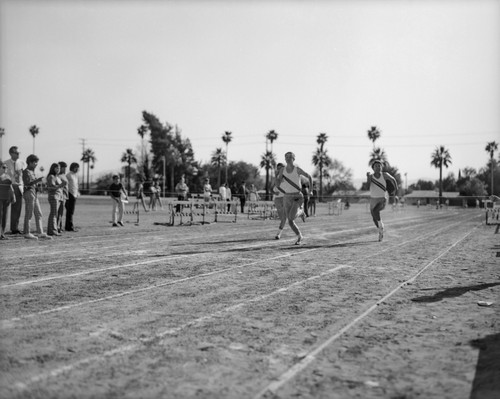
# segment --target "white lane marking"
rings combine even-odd
[[[235,311],[248,304],[260,301],[270,297],[284,292],[310,281],[320,278],[344,268],[351,267],[347,265],[339,265],[319,274],[291,284],[289,286],[280,288],[272,292],[255,297],[205,316],[200,317],[194,320],[187,322],[180,326],[161,332],[150,338],[140,340],[140,342],[125,345],[105,352],[99,355],[94,355],[80,360],[71,364],[66,365],[35,376],[24,382],[15,382],[13,387],[19,390],[27,390],[29,385],[47,380],[68,372],[79,366],[99,362],[106,358],[137,350],[144,344],[150,344],[169,335],[175,334],[186,328],[195,326],[228,313]],[[159,344],[164,344],[160,340]]]
[[[423,267],[409,279],[399,285],[358,316],[320,345],[310,352],[303,358],[282,374],[280,375],[278,379],[272,382],[262,389],[258,394],[254,396],[255,399],[260,398],[270,393],[274,396],[280,388],[311,364],[315,360],[317,355],[336,340],[347,331],[374,311],[379,305],[387,300],[407,284],[412,282],[428,268],[471,234],[477,227],[475,228],[459,239],[442,252],[435,258]]]

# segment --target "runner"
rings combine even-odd
[[[283,190],[284,196],[283,202],[285,214],[288,220],[290,226],[297,236],[297,240],[294,245],[299,245],[302,243],[303,237],[298,227],[295,223],[296,216],[301,216],[305,221],[305,217],[303,210],[299,211],[303,202],[303,195],[301,191],[301,180],[300,176],[306,177],[309,181],[309,187],[312,187],[312,177],[298,166],[294,165],[295,155],[291,152],[287,152],[285,155],[286,166],[279,171],[277,180],[278,186]]]
[[[388,198],[388,191],[392,191],[389,194],[395,196],[398,188],[396,179],[387,172],[382,172],[383,163],[379,160],[375,160],[372,164],[373,173],[367,172],[367,181],[370,187],[370,211],[374,222],[379,231],[379,241],[383,241],[384,231],[384,225],[381,219],[380,212],[385,208]]]

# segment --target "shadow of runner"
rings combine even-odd
[[[470,399],[491,399],[500,397],[500,333],[487,336],[481,339],[471,340],[470,345],[474,348],[479,349],[479,353],[475,376],[473,381]]]
[[[446,298],[451,298],[460,296],[470,291],[478,291],[495,286],[500,285],[500,281],[495,283],[487,283],[470,286],[460,287],[454,287],[446,289],[435,294],[431,296],[424,296],[411,299],[414,302],[436,302]]]

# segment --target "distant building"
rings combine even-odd
[[[434,205],[439,198],[439,191],[429,190],[415,190],[412,192],[404,196],[405,202],[408,205],[416,205],[419,200],[421,205],[433,204]],[[459,196],[459,192],[443,192],[442,194],[443,204],[447,199],[450,200],[455,199]]]

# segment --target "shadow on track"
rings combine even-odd
[[[478,291],[486,289],[492,287],[500,285],[500,281],[495,283],[487,283],[470,286],[460,287],[454,287],[446,289],[442,291],[438,292],[431,296],[424,296],[411,299],[414,302],[422,302],[427,303],[440,301],[446,298],[451,298],[460,296],[470,291]]]
[[[500,381],[499,377],[500,363],[500,333],[498,334],[489,335],[480,339],[469,341],[470,345],[474,348],[479,349],[479,353],[475,376],[473,381],[470,399],[491,398],[500,397]]]

